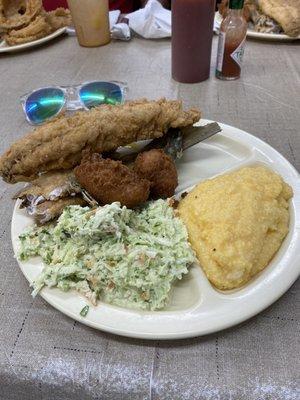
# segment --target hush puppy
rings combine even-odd
[[[108,159],[102,159],[101,156],[93,154],[90,158],[85,158],[81,164],[74,170],[76,178],[82,187],[96,200],[101,204],[109,204],[113,202],[119,202],[130,209],[148,200],[150,189],[150,182],[145,179],[142,179],[138,174],[121,163],[121,162]]]
[[[178,176],[175,164],[171,157],[164,153],[164,151],[160,149],[152,149],[152,150],[141,153],[137,156],[134,165],[134,171],[141,177],[150,181],[150,193],[153,198],[167,198],[173,196],[178,183]]]

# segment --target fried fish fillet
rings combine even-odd
[[[78,196],[72,197],[67,197],[59,199],[55,201],[46,201],[42,203],[35,205],[28,206],[27,209],[28,214],[34,217],[35,221],[38,225],[42,225],[60,216],[62,213],[65,207],[73,205],[78,205],[82,206],[86,205],[86,201],[82,197]]]
[[[88,149],[97,153],[112,151],[118,148],[136,141],[161,137],[171,128],[179,128],[189,126],[196,122],[200,119],[200,111],[195,109],[183,111],[181,101],[161,99],[157,101],[148,101],[144,99],[119,105],[103,105],[88,111],[81,111],[69,116],[62,116],[37,128],[14,143],[10,148],[0,159],[0,175],[7,182],[29,181],[33,179],[41,172],[60,169],[69,169],[79,164],[82,157],[82,151]]]
[[[36,179],[31,182],[31,183],[14,195],[13,199],[21,199],[23,207],[30,205],[36,205],[48,200],[52,201],[56,201],[60,198],[72,196],[81,192],[81,188],[79,186],[76,182],[74,174],[72,170],[65,170],[63,171],[53,171],[43,174]]]
[[[292,37],[297,37],[300,33],[300,0],[258,0],[258,4],[263,13],[272,18],[279,23],[283,30],[286,34]]]

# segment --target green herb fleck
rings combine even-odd
[[[89,310],[89,306],[87,304],[85,307],[84,306],[80,312],[80,314],[82,317],[86,317],[86,316]]]

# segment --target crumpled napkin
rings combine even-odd
[[[111,37],[114,39],[125,40],[127,41],[131,39],[131,33],[128,24],[121,22],[117,23],[120,16],[120,10],[109,11],[109,19],[110,23]]]
[[[111,36],[114,39],[125,40],[127,41],[131,39],[131,33],[128,24],[124,23],[117,23],[118,20],[120,15],[120,11],[119,10],[109,11],[109,17]],[[75,28],[72,25],[71,27],[67,27],[67,33],[71,36],[75,36],[76,34]]]
[[[170,37],[171,35],[171,11],[167,10],[156,0],[149,0],[145,7],[132,13],[126,15],[126,17],[129,21],[129,27],[135,32],[141,36],[148,39],[152,39]]]

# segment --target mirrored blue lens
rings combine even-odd
[[[116,84],[108,82],[91,82],[81,87],[79,94],[80,98],[83,103],[87,108],[91,108],[103,104],[110,104],[115,105],[113,104],[121,103],[123,99],[122,91],[120,87]]]
[[[64,93],[61,89],[57,88],[44,88],[36,91],[31,94],[27,99],[25,105],[25,111],[29,119],[34,123],[38,124],[43,122],[59,113],[63,106],[65,101]]]

